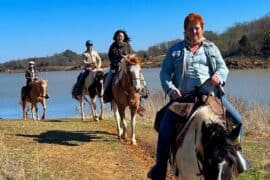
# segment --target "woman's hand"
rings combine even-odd
[[[210,82],[214,85],[217,86],[221,83],[221,81],[218,75],[216,74],[214,74],[211,78]]]
[[[181,93],[180,92],[180,91],[173,90],[171,94],[170,95],[171,99],[174,100],[175,100],[182,97]]]

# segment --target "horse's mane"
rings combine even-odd
[[[127,61],[132,64],[140,64],[142,60],[139,56],[134,55],[130,55],[130,57],[129,55]]]
[[[128,55],[126,59],[123,58],[120,64],[120,70],[118,76],[119,81],[123,76],[123,74],[127,72],[128,65],[140,65],[141,61],[142,61],[141,57],[140,57],[135,54],[131,54],[133,55]],[[117,80],[116,83],[118,82]]]

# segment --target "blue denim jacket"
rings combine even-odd
[[[160,78],[162,87],[165,92],[170,95],[172,91],[177,89],[181,91],[183,83],[184,74],[186,70],[186,61],[189,61],[186,58],[186,53],[188,45],[186,41],[181,41],[170,48],[167,53],[162,65],[160,73]],[[202,41],[202,45],[204,48],[205,54],[208,59],[209,65],[209,77],[201,76],[200,75],[199,79],[202,84],[210,77],[214,74],[216,74],[220,77],[221,81],[225,82],[227,78],[228,73],[228,69],[217,46],[214,43],[207,40]],[[211,89],[211,84],[207,84],[205,88],[205,92]],[[218,93],[214,89],[214,94]],[[201,74],[207,73],[206,71]]]

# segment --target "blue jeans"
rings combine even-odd
[[[113,74],[111,70],[110,69],[107,73],[104,83],[104,92],[105,92],[111,83],[112,81]]]
[[[242,143],[243,135],[243,131],[242,118],[240,114],[235,108],[228,100],[225,96],[221,96],[221,98],[220,98],[223,104],[226,109],[228,114],[230,115],[232,120],[234,124],[239,125],[241,125],[240,136],[240,143]]]
[[[148,177],[154,180],[165,180],[166,178],[167,169],[168,161],[170,150],[170,145],[174,143],[175,143],[176,135],[176,122],[173,118],[174,114],[172,111],[168,110],[167,109],[160,123],[159,130],[157,147],[156,156],[156,164],[152,168],[148,174]]]

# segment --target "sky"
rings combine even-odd
[[[189,13],[194,12],[201,14],[205,22],[205,30],[210,30],[218,33],[222,33],[228,28],[238,23],[246,22],[260,18],[270,12],[270,4],[269,0],[203,0],[194,0],[190,1],[178,0],[0,0],[0,64],[7,61],[33,57],[42,57],[60,53],[67,49],[80,53],[85,50],[85,41],[89,39],[94,42],[94,49],[99,52],[107,52],[112,40],[113,35],[116,30],[121,29],[126,30],[131,39],[131,44],[134,50],[145,50],[149,47],[165,41],[174,40],[178,38],[183,39],[183,23],[184,19]]]

